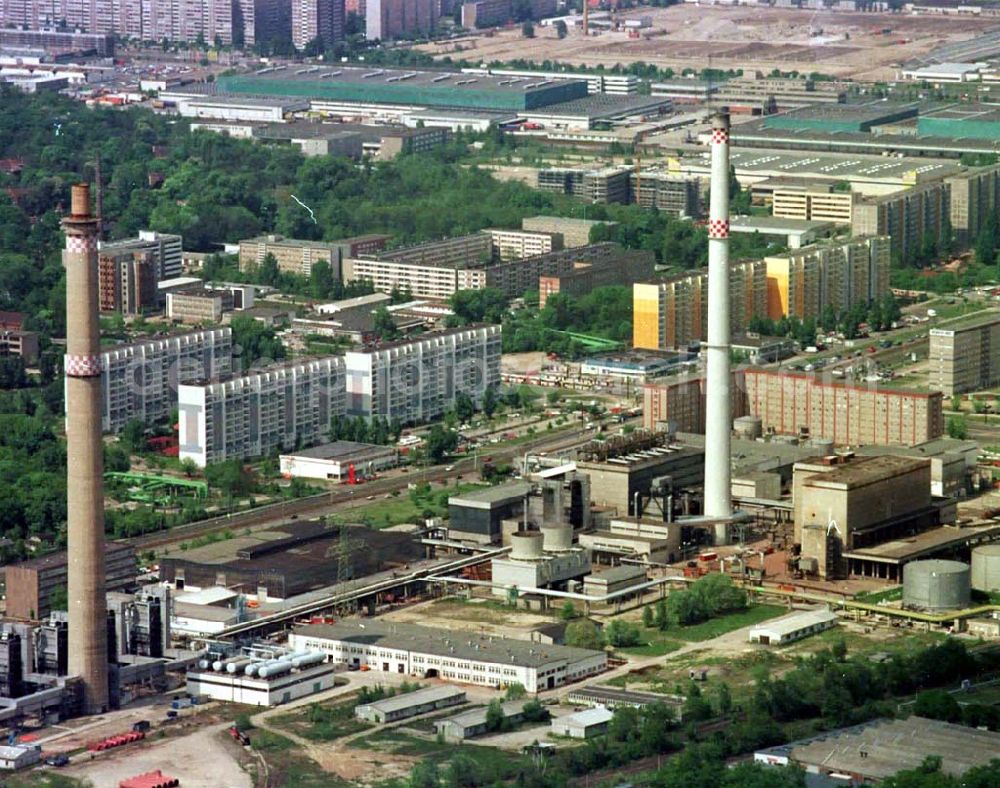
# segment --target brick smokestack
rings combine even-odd
[[[64,363],[66,377],[68,486],[68,538],[69,674],[80,677],[84,684],[84,712],[93,715],[107,710],[109,697],[107,636],[101,400],[102,389],[99,335],[97,242],[99,230],[97,218],[91,215],[89,185],[72,185],[70,216],[61,222],[66,238],[63,258],[67,279],[67,350]]]
[[[710,206],[708,232],[709,238],[706,408],[705,515],[714,518],[731,518],[731,417],[729,250],[730,215],[729,210],[729,138],[730,122],[728,110],[722,110],[712,117]],[[716,528],[716,543],[725,543],[727,526],[723,524]]]

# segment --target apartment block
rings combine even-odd
[[[892,238],[892,251],[905,265],[917,257],[925,241],[933,242],[940,248],[945,239],[950,219],[950,184],[945,181],[939,181],[887,194],[863,198],[854,204],[852,216],[852,234],[856,236],[887,235]]]
[[[272,234],[239,241],[239,265],[241,271],[253,270],[261,265],[268,253],[275,257],[280,272],[303,276],[310,276],[314,262],[325,262],[330,265],[335,279],[341,276],[341,260],[345,257],[375,254],[385,248],[389,236],[376,234],[361,236],[330,242],[291,239]]]
[[[433,31],[437,25],[440,12],[440,0],[367,0],[365,10],[366,36],[367,40],[385,40],[412,33]]]
[[[181,275],[183,258],[181,235],[160,233],[153,231],[140,231],[138,238],[109,242],[100,242],[99,247],[99,258],[127,259],[136,255],[148,255],[153,264],[156,281],[173,278]]]
[[[590,244],[591,231],[596,227],[606,227],[610,228],[616,226],[616,222],[549,216],[536,216],[522,218],[522,229],[526,230],[556,233],[562,236],[564,247],[568,248],[583,246]]]
[[[763,432],[829,440],[842,445],[914,445],[940,437],[944,429],[942,393],[883,388],[867,384],[856,385],[828,380],[809,374],[749,368],[743,371],[747,402],[746,413],[761,419]]]
[[[332,415],[343,415],[345,399],[344,358],[338,356],[299,361],[256,370],[215,382],[193,382],[180,385],[178,398],[180,459],[190,458],[201,467],[233,458],[245,459],[322,442],[328,439]]]
[[[344,0],[291,0],[291,34],[293,46],[303,50],[312,40],[320,39],[327,48],[345,39],[345,7]]]
[[[637,348],[664,350],[683,348],[707,338],[707,269],[700,269],[652,283],[638,283],[633,285],[633,345]],[[733,332],[743,332],[753,317],[767,314],[767,288],[766,265],[764,261],[742,261],[730,264],[730,325]]]
[[[116,312],[129,315],[139,314],[148,309],[155,309],[158,305],[158,264],[153,251],[123,248],[115,250],[103,249],[99,252],[99,307],[101,312]]]
[[[644,428],[652,430],[661,430],[666,425],[679,432],[704,434],[706,417],[706,382],[703,376],[690,376],[664,383],[648,384],[643,387],[643,412]],[[746,402],[742,382],[742,372],[736,371],[732,372],[731,398],[731,412],[734,419],[746,415]]]
[[[234,308],[234,293],[228,289],[195,288],[167,293],[167,318],[187,323],[220,323],[224,314]]]
[[[429,127],[406,129],[395,129],[384,133],[381,137],[377,156],[379,160],[388,161],[393,159],[400,155],[423,152],[437,148],[447,143],[451,136],[449,128],[431,126]]]
[[[578,297],[589,293],[595,288],[613,285],[630,286],[637,282],[646,281],[655,274],[655,253],[647,250],[631,250],[608,244],[593,246],[600,248],[610,247],[616,250],[616,254],[598,262],[583,260],[574,260],[572,270],[563,274],[540,275],[538,279],[539,308],[543,308],[549,296],[560,293]]]
[[[27,364],[33,364],[38,360],[39,352],[39,335],[35,332],[0,329],[0,356],[17,356],[23,359]]]
[[[501,327],[497,325],[474,325],[425,334],[409,340],[389,344],[373,350],[348,352],[345,357],[347,398],[346,413],[354,417],[397,419],[404,423],[419,423],[438,418],[453,406],[457,395],[464,392],[478,405],[487,388],[500,384]]]
[[[630,176],[630,184],[631,202],[646,208],[653,208],[676,217],[698,218],[702,215],[700,181],[696,178],[684,178],[670,177],[661,173],[632,172]]]
[[[29,0],[7,0],[6,5],[0,4],[0,25],[17,29],[0,29],[0,47],[16,49],[45,49],[49,51],[74,52],[92,52],[101,57],[113,57],[115,52],[115,35],[94,33],[66,32],[47,29],[34,29],[46,27],[56,20],[43,18],[40,8],[49,4],[33,2]]]
[[[928,363],[930,388],[941,392],[947,396],[990,388],[1000,383],[1000,311],[991,311],[986,314],[979,314],[947,323],[943,326],[930,329]]]
[[[575,196],[595,204],[620,203],[630,203],[630,183],[632,175],[632,168],[616,167],[609,167],[601,169],[552,168],[538,170],[536,185],[539,190]]]
[[[835,191],[832,185],[818,184],[799,188],[792,185],[785,185],[772,191],[772,213],[774,217],[818,221],[825,221],[848,226],[852,224],[854,203],[857,198],[852,191]]]
[[[524,258],[557,251],[563,249],[563,240],[561,235],[555,233],[520,230],[490,229],[485,231],[490,235],[493,250],[501,261]]]
[[[868,303],[881,297],[889,291],[889,272],[891,260],[891,241],[886,235],[835,240],[791,250],[783,254],[765,258],[767,274],[767,315],[774,320],[789,316],[818,318],[828,305],[838,314],[859,303]]]
[[[231,328],[220,328],[174,335],[110,348],[102,353],[102,430],[117,433],[130,419],[138,419],[148,424],[168,417],[178,402],[178,384],[192,380],[211,379],[230,374],[233,367],[233,349]]]
[[[1000,210],[1000,164],[995,166],[970,168],[966,172],[944,179],[950,190],[950,220],[956,243],[960,248],[968,248],[974,246],[980,232],[991,217],[995,218]]]

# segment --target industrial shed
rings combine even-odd
[[[449,741],[460,741],[482,735],[488,731],[486,719],[487,713],[487,707],[480,707],[456,715],[434,723],[436,733]],[[523,719],[523,707],[527,701],[520,700],[507,702],[502,705],[503,715],[512,724],[519,724]]]
[[[355,717],[361,720],[382,724],[404,719],[440,709],[464,703],[466,699],[466,692],[448,684],[431,687],[365,704],[360,704],[355,707]]]
[[[782,645],[799,640],[813,634],[836,626],[838,620],[836,614],[826,608],[799,612],[753,626],[748,633],[749,642],[764,645]]]
[[[551,731],[554,735],[559,735],[579,739],[588,739],[605,733],[611,720],[614,715],[612,711],[602,706],[598,706],[577,713],[552,720]]]

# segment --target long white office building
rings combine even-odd
[[[233,349],[231,329],[227,327],[192,332],[113,347],[102,352],[102,429],[106,432],[117,432],[132,418],[148,424],[167,417],[178,404],[178,384],[188,381],[217,378],[231,373]]]
[[[159,233],[155,231],[140,231],[137,238],[100,243],[99,252],[104,255],[125,254],[139,252],[150,252],[153,257],[157,281],[180,276],[182,271],[182,235]]]
[[[180,385],[179,390],[179,427],[180,459],[191,458],[199,467],[233,458],[246,459],[327,440],[332,416],[344,414],[345,396],[344,361],[343,357],[325,357],[294,362],[257,370],[217,382],[203,382]]]
[[[404,423],[419,423],[440,417],[453,406],[458,393],[466,393],[478,406],[488,386],[498,386],[500,381],[501,330],[500,325],[472,325],[431,333],[371,350],[346,353],[347,416],[395,418]]]

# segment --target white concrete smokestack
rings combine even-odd
[[[729,132],[730,126],[728,109],[723,109],[712,117],[711,146],[711,177],[709,223],[708,295],[706,409],[705,498],[705,515],[714,518],[730,518],[732,514],[731,503],[731,418],[729,250]],[[725,525],[716,530],[716,542],[725,541]]]

